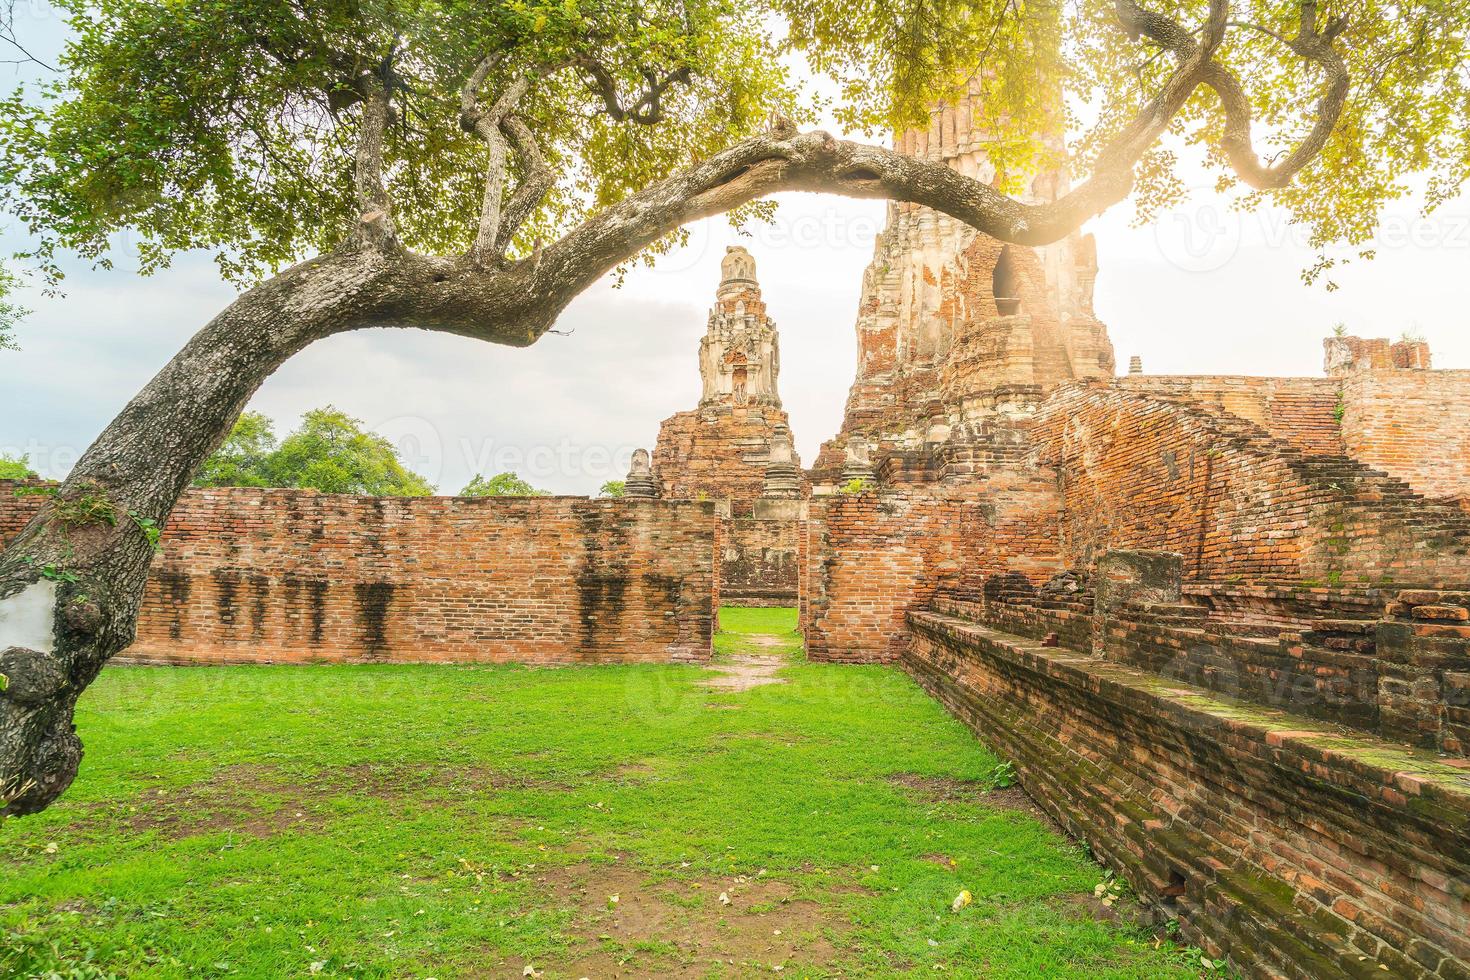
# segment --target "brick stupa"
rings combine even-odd
[[[703,389],[698,409],[678,413],[662,423],[654,455],[654,467],[661,497],[715,499],[722,510],[737,516],[749,512],[755,499],[763,496],[773,437],[789,445],[789,424],[778,393],[779,341],[776,325],[768,315],[756,277],[755,260],[744,247],[731,246],[722,261],[720,281],[698,354]],[[799,474],[801,461],[793,456],[790,461]]]
[[[1104,326],[1094,315],[1092,297],[1097,265],[1093,237],[1075,234],[1041,249],[1007,245],[931,208],[894,202],[864,278],[857,320],[858,363],[840,434],[824,445],[812,473],[812,483],[829,487],[838,480],[852,441],[865,441],[876,463],[895,453],[923,452],[926,446],[975,438],[987,442],[1018,408],[1023,415],[1041,395],[1070,380],[1113,377],[1114,354]],[[990,184],[1000,179],[987,154],[988,135],[973,125],[978,88],[973,82],[969,94],[934,110],[929,127],[895,134],[897,151],[947,166]],[[1062,170],[1038,168],[1021,199],[1038,204],[1055,200],[1068,189]]]

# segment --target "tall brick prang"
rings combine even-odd
[[[653,462],[662,498],[715,499],[726,513],[749,513],[752,501],[762,495],[772,442],[784,428],[789,441],[789,423],[778,393],[779,340],[775,323],[768,315],[756,277],[755,260],[745,248],[732,245],[721,264],[722,275],[700,347],[698,361],[703,392],[698,408],[671,416],[661,426]],[[800,460],[793,455],[789,462],[800,472]]]
[[[659,495],[665,499],[691,498],[712,500],[721,519],[718,571],[720,600],[727,604],[762,605],[796,605],[798,601],[798,549],[804,525],[801,518],[808,489],[778,391],[779,339],[774,321],[768,316],[756,275],[755,260],[744,247],[730,247],[721,264],[721,278],[698,354],[703,393],[698,408],[674,415],[662,424],[653,459]]]
[[[879,448],[904,451],[921,449],[936,422],[954,433],[985,425],[994,413],[996,393],[1016,390],[1044,392],[1068,380],[1112,376],[1115,356],[1104,326],[1094,315],[1092,298],[1098,265],[1092,236],[1073,235],[1043,249],[1006,245],[936,211],[912,204],[892,204],[864,279],[857,319],[858,362],[841,433],[824,446],[813,472],[815,484],[832,486],[839,474],[846,442],[861,437]],[[894,135],[897,151],[944,164],[987,183],[1015,175],[998,174],[987,154],[990,136],[973,125],[977,84],[962,97],[932,110],[930,126]],[[1022,181],[1029,203],[1047,203],[1067,191],[1064,172],[1043,163]]]

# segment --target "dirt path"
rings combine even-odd
[[[762,685],[786,683],[784,679],[776,675],[778,671],[790,663],[789,657],[778,654],[764,654],[746,651],[715,660],[709,665],[711,669],[719,672],[720,676],[706,680],[703,685],[715,690],[731,692],[742,692]],[[788,649],[791,641],[773,634],[748,633],[739,635],[743,646]]]
[[[763,685],[786,683],[785,679],[776,676],[778,671],[788,663],[787,659],[777,656],[750,655],[746,654],[711,663],[710,667],[722,675],[704,681],[705,686],[719,691],[739,692]]]

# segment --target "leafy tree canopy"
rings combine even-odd
[[[976,125],[991,131],[1000,185],[1013,192],[1038,155],[1056,156],[1058,131],[1096,124],[1074,140],[1074,175],[1108,166],[1107,139],[1128,130],[1205,27],[1211,0],[1076,0],[939,0],[898,4],[880,0],[62,0],[73,34],[54,85],[15,93],[0,106],[0,201],[38,237],[35,259],[55,276],[58,250],[69,249],[106,264],[110,235],[131,229],[147,272],[183,248],[213,249],[227,275],[242,281],[343,241],[355,226],[353,158],[373,86],[386,85],[394,101],[384,141],[386,189],[404,245],[437,254],[462,253],[475,238],[487,148],[461,121],[462,86],[481,67],[488,102],[522,76],[530,83],[515,110],[556,178],[513,235],[512,253],[522,255],[586,215],[765,126],[774,110],[801,120],[812,108],[786,67],[793,52],[838,83],[837,115],[846,124],[871,130],[927,120],[927,108],[977,70],[984,93]],[[1431,204],[1457,193],[1470,168],[1469,4],[1454,0],[1229,0],[1224,35],[1184,106],[1167,112],[1170,139],[1140,164],[1136,198],[1145,215],[1182,198],[1174,154],[1196,142],[1224,188],[1242,181],[1240,160],[1291,165],[1248,181],[1252,195],[1270,195],[1310,228],[1317,244],[1367,242],[1384,202],[1406,193],[1411,172],[1425,172]],[[1335,125],[1317,141],[1312,127],[1329,106]],[[1075,97],[1068,112],[1057,111],[1061,89]]]
[[[7,454],[0,454],[0,479],[9,480],[31,480],[38,479],[39,475],[30,467],[28,455],[22,455],[18,457]]]
[[[598,495],[602,497],[619,498],[626,496],[626,481],[622,480],[610,480],[603,483],[599,490]]]
[[[197,487],[268,487],[281,485],[273,481],[270,465],[277,444],[271,419],[262,413],[247,411],[240,415],[229,435],[219,448],[206,460],[194,482]]]
[[[468,497],[537,497],[550,496],[549,492],[534,487],[515,473],[510,471],[497,474],[487,479],[477,473],[461,491],[459,496]]]
[[[404,466],[392,444],[382,437],[362,430],[361,422],[329,406],[305,413],[298,428],[277,445],[269,417],[257,412],[244,412],[221,447],[207,459],[195,481],[196,486],[214,487],[227,486],[312,488],[328,493],[386,496],[420,496],[434,493],[433,485]]]

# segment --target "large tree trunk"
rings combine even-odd
[[[154,548],[145,527],[162,526],[205,458],[218,447],[255,391],[284,361],[317,340],[346,331],[377,326],[412,326],[522,347],[540,337],[582,286],[584,277],[569,277],[552,288],[530,260],[484,271],[468,258],[425,257],[394,248],[352,247],[297,265],[242,295],[198,333],[123,410],[90,447],[58,490],[0,557],[0,815],[41,811],[71,784],[83,753],[72,722],[76,701],[110,658],[130,645]]]
[[[253,393],[282,362],[314,341],[343,330],[385,322],[405,288],[421,285],[425,262],[371,251],[349,251],[306,262],[247,292],[198,333],[97,438],[56,494],[0,556],[0,743],[0,813],[23,814],[43,809],[71,783],[83,753],[71,719],[77,699],[109,659],[132,642],[138,608],[154,549],[145,528],[151,521],[161,526],[204,459],[218,446]]]

